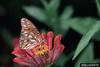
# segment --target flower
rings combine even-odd
[[[37,45],[34,49],[34,47],[31,49],[21,49],[19,46],[19,39],[17,38],[15,38],[13,42],[15,42],[13,44],[15,45],[14,49],[12,53],[13,54],[17,56],[17,57],[14,58],[13,61],[20,64],[30,67],[44,67],[52,64],[56,61],[59,56],[63,51],[64,50],[64,46],[65,45],[61,44],[61,35],[60,34],[56,36],[55,37],[53,42],[53,38],[54,36],[53,32],[49,31],[51,32],[46,33],[48,34],[41,33],[41,37],[44,39],[46,39],[46,42],[42,43],[39,45]]]
[[[42,33],[40,34],[34,24],[32,24],[32,22],[25,18],[22,18],[21,21],[22,31],[21,29],[21,34],[20,38],[15,38],[13,41],[14,46],[14,50],[13,50],[12,54],[16,55],[17,57],[14,58],[14,62],[18,63],[22,65],[24,65],[30,67],[34,67],[32,66],[37,67],[43,67],[53,64],[57,59],[64,49],[64,45],[62,44],[61,43],[61,34],[58,35],[54,38],[54,36],[53,32],[51,31],[47,33],[48,34]],[[53,37],[54,39],[54,40],[53,42]]]

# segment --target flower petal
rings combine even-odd
[[[14,57],[13,61],[23,65],[27,65],[30,66],[30,62],[29,64],[25,59],[26,58],[17,58],[19,57],[15,58]]]
[[[54,48],[58,47],[56,46],[58,45],[62,44],[61,43],[62,34],[61,36],[60,34],[56,36],[54,40]]]
[[[54,53],[53,52],[55,51],[51,50],[48,52],[49,57],[48,60],[49,62],[47,63],[52,63],[53,55]]]
[[[17,46],[12,53],[13,54],[19,57],[20,57],[24,56],[25,58],[26,54],[25,50],[20,49],[19,46]]]
[[[52,43],[53,37],[54,35],[52,31],[51,31],[47,33],[47,40],[49,48],[49,50],[52,49]]]
[[[53,62],[56,60],[57,60],[57,59],[60,55],[64,49],[64,46],[62,44],[58,45],[56,48],[52,49],[54,50],[53,53],[52,63]]]
[[[61,44],[60,47],[60,51],[63,52],[64,48],[65,48],[63,44]]]
[[[47,35],[45,33],[41,33],[41,37],[44,39],[47,39]]]

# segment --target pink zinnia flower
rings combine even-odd
[[[56,36],[55,35],[55,39],[54,36],[53,32],[49,31],[51,32],[46,33],[48,34],[41,33],[40,37],[44,40],[46,40],[38,44],[34,44],[37,46],[35,46],[30,49],[23,49],[20,47],[19,40],[21,39],[18,38],[14,39],[13,43],[14,43],[15,46],[13,52],[11,53],[17,56],[17,57],[13,59],[13,61],[22,65],[24,65],[30,67],[43,67],[53,64],[57,59],[60,55],[64,49],[64,45],[62,44],[61,43],[61,35],[60,34]]]

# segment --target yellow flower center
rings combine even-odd
[[[41,56],[45,55],[48,51],[48,46],[43,44],[42,45],[38,45],[33,48],[32,50],[36,56]]]

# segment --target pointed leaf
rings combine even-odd
[[[71,24],[74,23],[78,22],[79,19],[78,18],[74,18],[72,19],[62,20],[61,23],[61,28],[64,30],[68,30],[69,27],[71,27]],[[72,27],[73,29],[73,26]]]
[[[57,9],[58,9],[60,4],[60,0],[51,0],[46,9],[45,8],[48,19],[52,20],[52,19],[56,17],[57,13]]]
[[[91,29],[84,35],[83,36],[80,41],[75,51],[75,53],[73,57],[73,60],[85,49],[88,44],[90,40],[93,36],[100,28],[100,22],[97,22],[97,23],[93,25]]]
[[[74,21],[70,23],[71,27],[72,28],[78,32],[84,35],[85,33],[86,35],[86,33],[96,22],[97,21],[93,18],[73,18],[72,20]]]
[[[93,43],[90,43],[84,50],[80,55],[77,60],[75,66],[76,67],[80,67],[80,64],[83,63],[91,63],[91,60],[92,62],[94,58],[94,54],[93,51],[94,53],[93,48]]]
[[[60,4],[60,0],[51,0],[48,7],[47,8],[53,11],[57,10],[58,9]]]
[[[63,21],[68,19],[69,17],[70,19],[73,13],[73,8],[71,6],[67,6],[61,15],[60,19]]]
[[[46,21],[46,16],[44,10],[40,8],[33,6],[24,6],[23,9],[31,16],[37,19],[38,20],[43,22]]]
[[[70,21],[69,22],[72,29],[73,29],[79,33],[83,35],[86,34],[87,31],[95,24],[97,20],[93,18],[73,18],[69,20],[72,20]],[[94,37],[92,38],[98,41],[100,41],[100,32],[99,30],[96,34],[97,35],[92,36]],[[64,25],[62,27],[65,29],[66,29],[67,25],[68,27],[67,23],[68,25],[67,21],[65,22],[66,21],[62,21],[66,23],[66,24],[62,24]],[[64,27],[65,27],[66,28],[64,28]]]
[[[98,13],[100,17],[100,0],[96,0],[97,7],[98,9]]]
[[[49,7],[48,6],[48,4],[46,0],[41,0],[41,1],[45,8]]]

